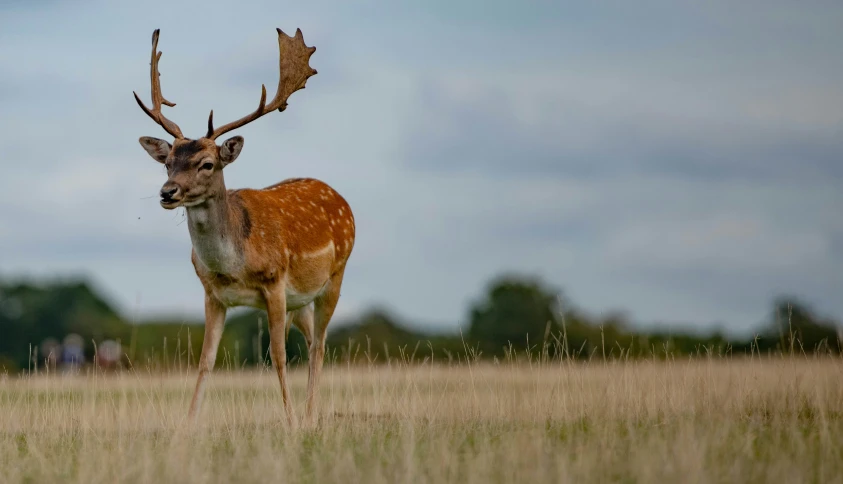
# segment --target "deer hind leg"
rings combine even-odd
[[[306,420],[309,425],[315,424],[315,408],[319,382],[325,354],[325,343],[328,326],[339,299],[344,270],[343,268],[332,276],[324,293],[314,301],[313,336],[308,348],[309,372],[307,389]]]
[[[275,367],[281,388],[283,404],[288,424],[293,425],[293,410],[287,380],[286,329],[286,300],[283,281],[266,288],[264,294],[267,310],[270,341],[270,354]]]
[[[199,413],[203,398],[206,379],[213,368],[215,363],[219,345],[223,332],[226,314],[226,308],[214,296],[206,294],[205,301],[205,315],[206,319],[202,350],[199,365],[199,373],[188,416],[189,420],[194,423]]]
[[[291,324],[301,331],[306,341],[307,347],[309,348],[311,344],[313,336],[313,322],[314,318],[313,309],[314,311],[313,303],[311,303],[294,311],[288,312],[287,333],[288,337]]]

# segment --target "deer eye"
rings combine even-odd
[[[214,164],[210,162],[205,162],[207,163],[202,164],[200,168],[202,170],[211,170],[214,168]]]

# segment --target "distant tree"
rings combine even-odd
[[[50,338],[60,340],[72,332],[82,337],[87,360],[92,359],[94,350],[92,340],[121,339],[127,335],[127,327],[113,308],[97,294],[83,281],[58,281],[39,285],[24,282],[9,284],[0,284],[0,352],[9,366],[14,365],[18,368],[6,368],[12,371],[27,368],[32,364],[30,348],[37,349],[44,340]],[[48,355],[38,355],[39,361]]]
[[[406,328],[388,311],[382,308],[372,308],[362,314],[351,323],[329,329],[327,341],[329,352],[345,361],[347,358],[385,361],[387,357],[398,357],[402,348],[413,347],[425,337],[421,334],[413,332]]]
[[[494,279],[489,285],[485,297],[473,305],[470,311],[470,324],[468,330],[468,337],[471,343],[477,344],[482,351],[500,356],[510,344],[513,349],[520,350],[527,348],[528,342],[531,347],[541,348],[548,330],[556,334],[560,328],[559,320],[558,292],[538,279],[506,275]]]
[[[841,353],[843,330],[839,322],[817,314],[807,303],[791,296],[775,299],[769,318],[759,329],[757,337],[738,340],[716,331],[710,334],[631,325],[623,313],[609,313],[596,318],[576,309],[554,288],[536,278],[506,275],[491,280],[482,298],[471,306],[467,330],[461,334],[454,332],[430,334],[404,323],[389,311],[376,307],[347,322],[333,324],[328,333],[328,358],[343,363],[348,360],[381,363],[394,358],[443,361],[460,361],[469,356],[502,357],[510,347],[522,355],[528,343],[535,356],[547,342],[550,355],[582,359],[599,358],[665,358],[687,355],[771,353]],[[93,362],[94,344],[110,339],[120,341],[126,360],[133,367],[196,364],[202,345],[204,326],[201,318],[152,321],[130,325],[84,281],[69,281],[0,283],[0,374],[33,367],[36,350],[39,368],[47,358],[47,348],[57,347],[71,334],[82,343],[85,361]],[[264,310],[231,311],[218,352],[217,366],[235,368],[255,364],[269,364],[269,338]],[[307,345],[301,332],[292,328],[287,339],[288,362],[294,365],[307,361]]]
[[[761,350],[768,349],[775,349],[786,353],[795,352],[799,353],[803,352],[826,351],[841,353],[841,327],[839,323],[831,319],[819,317],[805,302],[793,297],[779,297],[774,302],[769,322],[762,332],[762,341],[758,343]]]

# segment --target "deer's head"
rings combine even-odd
[[[215,140],[223,134],[238,128],[274,110],[283,111],[287,108],[287,100],[292,93],[305,87],[306,80],[317,73],[307,62],[317,48],[305,46],[301,30],[297,29],[295,36],[290,37],[277,28],[280,57],[279,66],[280,73],[278,87],[274,97],[267,105],[266,98],[266,89],[263,85],[259,107],[249,115],[215,129],[213,125],[213,110],[209,115],[207,135],[197,139],[184,138],[179,126],[162,115],[161,105],[176,106],[164,98],[161,92],[158,65],[161,55],[157,50],[159,30],[155,29],[152,41],[151,73],[152,109],[147,108],[135,92],[135,99],[146,114],[175,138],[172,144],[164,140],[151,137],[140,137],[140,144],[152,158],[166,166],[168,178],[161,190],[161,205],[166,209],[173,209],[179,206],[195,206],[225,190],[222,169],[238,157],[244,143],[243,137],[235,136],[218,145]]]

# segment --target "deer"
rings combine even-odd
[[[288,99],[294,92],[305,88],[306,81],[318,72],[308,64],[316,48],[306,46],[300,28],[292,37],[277,28],[279,51],[279,80],[275,96],[268,103],[264,84],[256,111],[215,129],[211,110],[205,136],[195,139],[185,137],[178,125],[163,115],[161,105],[176,106],[162,96],[158,66],[162,53],[158,50],[159,28],[153,32],[150,69],[152,108],[148,108],[134,91],[135,99],[142,110],[175,139],[171,142],[152,137],[139,137],[140,144],[153,159],[165,166],[168,178],[160,190],[160,205],[167,210],[184,207],[192,247],[191,260],[196,274],[204,289],[205,332],[198,367],[198,375],[187,418],[194,423],[200,411],[207,379],[214,367],[228,308],[243,306],[266,310],[271,359],[279,381],[286,420],[292,425],[294,415],[288,384],[285,344],[291,325],[295,325],[305,336],[309,361],[305,416],[308,423],[313,423],[319,381],[324,359],[327,329],[338,302],[344,274],[355,241],[355,220],[349,205],[343,197],[326,183],[312,178],[290,178],[262,189],[226,189],[223,170],[238,158],[244,144],[244,137],[234,136],[217,145],[217,138],[274,111],[285,112]]]

